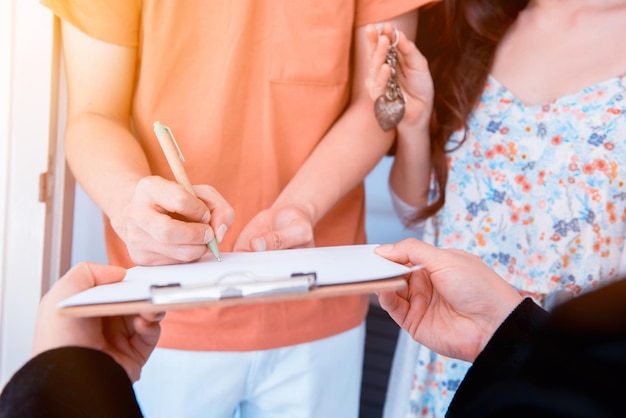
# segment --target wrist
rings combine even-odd
[[[428,124],[423,123],[417,124],[410,126],[406,125],[398,128],[397,133],[396,155],[396,160],[394,164],[409,170],[407,173],[417,173],[423,171],[421,168],[430,167],[431,161],[431,145]]]
[[[403,118],[398,125],[397,128],[398,135],[405,135],[410,137],[416,135],[425,135],[429,136],[429,129],[431,117],[431,111],[425,112],[426,111],[418,113],[417,117],[411,119],[407,118]]]
[[[112,194],[106,194],[104,201],[98,204],[105,216],[109,219],[111,226],[118,236],[123,239],[126,234],[126,222],[129,212],[132,210],[133,200],[140,183],[150,176],[144,177],[132,177],[117,183],[115,198],[107,198]]]
[[[313,226],[318,220],[316,216],[317,211],[315,205],[309,201],[305,199],[292,200],[282,199],[279,197],[272,206],[271,209],[278,210],[286,208],[290,208],[295,210],[303,214],[309,220]]]

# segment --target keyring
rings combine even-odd
[[[397,70],[401,69],[398,54],[396,47],[399,42],[399,30],[394,26],[394,37],[393,42],[390,42],[385,59],[386,64],[390,67],[390,74],[387,83],[387,88],[385,93],[378,97],[374,103],[374,112],[377,120],[383,131],[388,131],[396,127],[403,117],[405,110],[405,101],[397,77]]]
[[[392,44],[391,43],[391,47],[395,47],[394,48],[398,45],[399,39],[399,33],[398,29],[394,26],[394,38],[395,38]]]
[[[393,28],[394,40],[390,45],[390,47],[394,47],[394,48],[398,45],[399,39],[399,33],[398,29],[397,29],[394,24]],[[379,27],[378,30],[378,35],[380,36],[382,33],[382,27]]]

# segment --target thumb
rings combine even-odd
[[[251,241],[251,249],[254,251],[263,251],[283,249],[283,242],[282,238],[280,234],[272,231],[264,234],[253,237]]]
[[[422,265],[428,267],[429,263],[435,259],[437,259],[440,253],[438,248],[414,238],[409,238],[394,244],[387,244],[376,247],[375,252],[380,256],[401,264]]]
[[[122,280],[126,274],[126,270],[120,267],[86,262],[81,262],[68,271],[62,278],[58,280],[48,293],[49,298],[58,299],[69,296],[99,285],[117,282]]]
[[[90,271],[92,275],[93,281],[93,285],[100,285],[113,283],[121,281],[125,277],[126,273],[126,269],[118,266],[107,265],[94,263],[86,263],[87,267]]]
[[[251,247],[253,251],[265,251],[287,249],[295,248],[314,247],[313,232],[300,227],[293,226],[277,231],[272,231],[253,237],[251,241]]]

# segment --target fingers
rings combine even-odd
[[[145,321],[148,322],[160,322],[165,316],[165,312],[163,311],[161,312],[152,312],[142,313],[138,315]]]
[[[160,335],[160,323],[166,314],[162,311],[161,313],[141,314],[132,318],[134,332],[138,335],[144,343],[150,346],[155,346]]]
[[[397,292],[390,291],[388,292],[380,292],[378,295],[378,300],[380,305],[382,309],[393,315],[392,318],[395,319],[396,312],[406,312],[408,309],[408,302],[406,298],[399,295]]]
[[[235,217],[234,209],[228,203],[215,189],[209,186],[203,185],[201,186],[194,186],[194,189],[197,195],[206,205],[210,211],[210,218],[209,223],[214,233],[218,243],[222,242],[223,238],[229,227],[233,224]]]
[[[433,84],[429,66],[427,60],[420,52],[413,41],[408,38],[404,32],[397,30],[391,23],[387,22],[377,28],[372,25],[366,27],[365,33],[367,41],[367,72],[365,82],[365,86],[371,99],[376,100],[388,90],[388,81],[392,71],[386,60],[387,53],[390,45],[395,45],[398,61],[396,68],[397,80],[405,102],[405,111],[404,116],[398,126],[398,130],[412,130],[416,128],[421,129],[428,126],[432,109],[432,103],[434,92]],[[403,142],[408,138],[413,138],[414,134],[399,135],[399,141]]]
[[[372,57],[376,48],[378,41],[378,29],[373,25],[371,24],[366,26],[365,31],[366,38],[367,42],[367,55],[370,59]]]
[[[234,210],[222,196],[213,188],[207,185],[193,186],[194,193],[190,193],[178,183],[155,176],[148,176],[139,181],[133,198],[124,215],[123,228],[120,228],[133,263],[143,265],[159,265],[194,261],[206,254],[206,244],[216,238],[220,243],[234,220]]]
[[[452,249],[441,249],[415,239],[411,238],[392,245],[380,246],[376,248],[376,253],[384,257],[397,262],[423,266],[431,283],[442,293],[446,293],[450,299],[452,288],[456,289],[464,285],[466,296],[471,291],[486,300],[488,295],[499,300],[498,307],[506,306],[503,311],[507,312],[510,305],[515,306],[519,301],[520,296],[515,289],[511,286],[477,256],[464,251]],[[421,277],[414,272],[410,278],[416,278]]]
[[[152,212],[146,212],[144,217],[141,222],[137,221],[127,226],[128,243],[139,244],[148,240],[153,240],[158,243],[180,245],[190,244],[197,245],[204,245],[214,237],[214,232],[208,223],[196,223],[174,218],[169,215]]]
[[[145,313],[143,314],[126,316],[122,317],[114,317],[106,324],[110,326],[105,333],[107,336],[107,349],[104,351],[112,356],[125,370],[132,382],[137,381],[140,377],[141,373],[141,369],[148,359],[159,339],[161,330],[160,321],[164,315],[160,313]]]
[[[305,207],[294,205],[290,205],[277,208],[272,208],[261,212],[246,226],[237,240],[234,251],[260,251],[307,247],[314,247],[314,236],[313,223],[309,212]]]
[[[387,244],[376,247],[375,252],[380,255],[395,262],[403,264],[408,264],[414,266],[421,265],[425,267],[427,271],[431,271],[436,266],[440,264],[442,257],[445,257],[447,253],[429,244],[414,238],[409,238],[394,244]]]
[[[100,320],[89,318],[69,318],[62,315],[58,307],[59,302],[75,294],[98,285],[102,285],[117,282],[124,278],[126,270],[120,267],[83,262],[76,265],[54,284],[50,290],[44,295],[39,305],[33,341],[33,353],[37,354],[48,349],[68,345],[98,347],[99,335],[100,330],[99,326]]]
[[[424,269],[420,269],[407,276],[407,287],[394,292],[381,292],[378,297],[381,308],[388,312],[391,318],[403,328],[414,335],[415,329],[419,326],[429,304],[432,299],[433,289],[431,285],[429,275]]]
[[[208,249],[206,245],[163,244],[155,241],[152,241],[149,251],[145,249],[146,245],[141,248],[128,247],[130,257],[135,264],[140,265],[164,265],[193,262],[199,259],[206,254]]]
[[[310,247],[314,247],[314,236],[312,228],[310,224],[303,222],[295,222],[285,228],[275,231],[271,231],[256,237],[251,240],[251,247],[253,251],[264,251],[286,249],[295,248]]]
[[[250,245],[253,251],[262,251],[285,250],[291,248],[297,248],[314,247],[313,234],[308,231],[304,228],[295,227],[293,228],[288,228],[278,231],[269,232],[260,236],[253,238]]]
[[[400,247],[400,242],[395,244],[387,244],[381,245],[375,248],[375,252],[379,255],[388,259],[395,262],[402,264],[407,264],[411,263],[410,256],[410,252]],[[418,240],[412,239],[407,239],[410,240],[416,241]]]
[[[146,214],[142,224],[135,223],[127,224],[125,240],[129,254],[135,264],[144,265],[159,265],[195,261],[204,255],[207,249],[206,245],[213,237],[213,232],[209,225],[194,223],[173,219],[167,215],[153,212]]]
[[[140,228],[136,225],[130,226],[125,240],[129,254],[135,264],[144,265],[160,265],[194,261],[200,258],[206,253],[207,247],[206,242],[213,238],[213,232],[207,224],[202,229],[198,230],[187,223],[166,218],[162,227],[145,225]],[[197,242],[191,244],[187,242]]]
[[[389,46],[395,44],[398,52],[399,65],[398,72],[398,76],[406,81],[413,82],[415,81],[406,77],[412,77],[414,72],[424,72],[429,74],[428,62],[425,58],[419,51],[413,42],[408,39],[404,33],[395,29],[394,26],[387,22],[381,27],[380,31],[373,25],[366,26],[366,35],[368,42],[368,55],[370,62],[369,70],[366,82],[366,86],[373,100],[384,94],[387,88],[387,82],[392,71],[386,61],[386,57]]]
[[[388,41],[388,45],[392,45],[397,46],[399,39],[396,38],[401,32],[396,29],[393,24],[389,22],[385,22],[380,29],[380,37],[386,37]]]
[[[120,267],[86,262],[81,262],[68,271],[64,276],[59,279],[43,297],[40,303],[38,311],[38,328],[44,328],[50,331],[55,323],[55,318],[59,318],[58,304],[67,298],[95,286],[113,283],[121,281],[125,276],[126,270]],[[48,338],[45,333],[39,332],[35,335],[41,335],[41,340],[46,341],[56,341],[57,337],[53,336]],[[66,320],[60,323],[69,323],[72,321]],[[57,338],[62,340],[61,335]],[[42,326],[47,323],[47,327]],[[72,336],[68,333],[68,337]]]
[[[151,206],[163,213],[169,213],[176,214],[185,219],[192,222],[207,223],[210,218],[210,211],[206,204],[190,193],[177,183],[158,176],[148,176],[140,180],[137,185],[134,198],[137,204],[144,206]]]
[[[132,200],[125,214],[125,227],[127,246],[131,242],[138,243],[145,238],[140,231],[160,242],[176,244],[205,244],[213,238],[213,232],[209,225],[212,213],[205,203],[176,183],[156,176],[148,176],[139,181]],[[214,192],[210,198],[214,199],[220,195]],[[141,236],[134,237],[135,233]]]
[[[64,277],[67,277],[74,269],[78,269],[82,268],[87,269],[93,281],[89,287],[100,285],[113,283],[121,281],[125,277],[126,271],[124,268],[116,266],[100,264],[88,262],[81,262]]]
[[[62,300],[70,296],[95,286],[105,284],[117,282],[122,280],[126,273],[124,268],[87,262],[81,262],[68,271],[63,277],[56,282],[45,296],[45,299],[55,305]]]
[[[390,41],[386,36],[379,36],[378,31],[374,25],[369,25],[366,29],[366,35],[368,42],[368,55],[370,63],[366,80],[366,86],[373,101],[384,93],[386,89],[387,81],[392,71],[386,63],[386,56]]]
[[[421,69],[428,68],[428,64],[426,59],[420,52],[415,44],[407,39],[405,34],[399,31],[400,39],[397,47],[399,58],[403,67],[408,67],[417,69]]]

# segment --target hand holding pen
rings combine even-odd
[[[192,261],[201,257],[208,247],[219,261],[219,253],[216,243],[221,240],[234,218],[234,211],[216,190],[206,185],[192,187],[184,171],[182,155],[170,130],[158,121],[154,123],[155,132],[178,184],[172,182],[157,176],[144,177],[137,186],[136,200],[150,200],[162,215],[152,220],[149,225],[139,226],[145,229],[144,234],[147,240],[159,242],[150,244],[150,248],[141,248],[139,257],[133,257],[132,251],[134,247],[128,243],[132,259],[138,264],[167,264]],[[199,251],[198,244],[204,245],[204,252]]]
[[[155,175],[149,175],[140,179],[136,184],[133,194],[123,210],[122,216],[115,219],[116,232],[123,240],[133,263],[137,265],[158,265],[183,263],[195,261],[207,254],[207,243],[215,237],[219,243],[234,220],[234,212],[224,198],[210,185],[193,185],[197,197],[191,194],[175,181]]]

